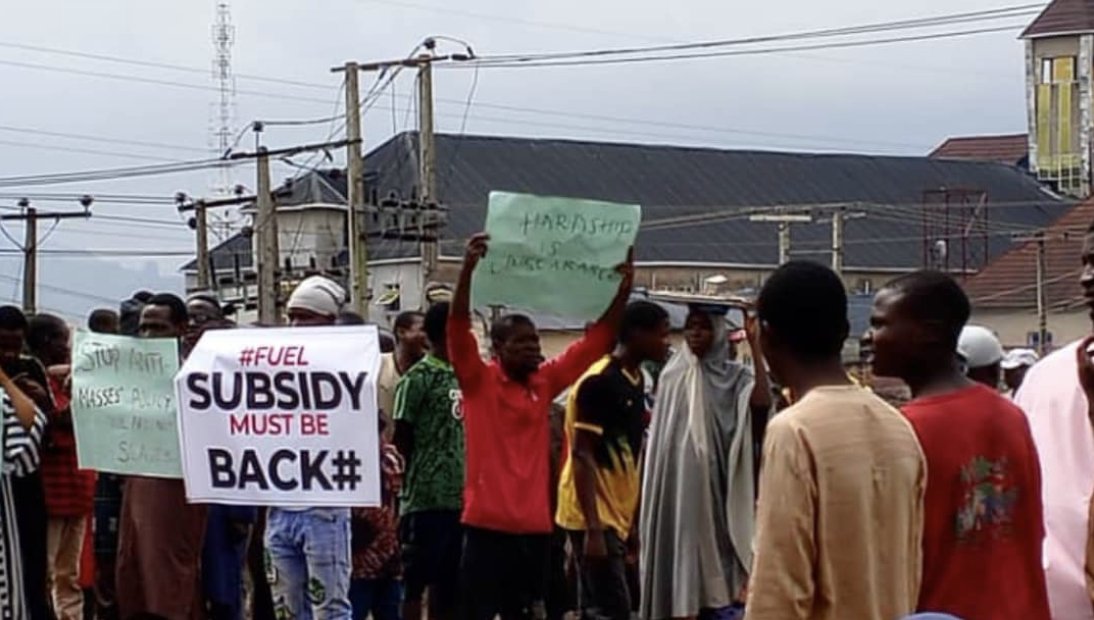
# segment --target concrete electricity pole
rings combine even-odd
[[[365,202],[365,188],[362,152],[362,135],[360,109],[359,80],[360,64],[351,61],[339,68],[333,68],[332,72],[345,72],[346,135],[347,145],[347,221],[351,303],[354,310],[367,320],[368,316],[368,264],[364,210]]]
[[[347,146],[345,140],[283,148],[270,151],[260,145],[254,153],[240,152],[228,154],[224,159],[232,161],[252,158],[256,161],[257,189],[255,196],[244,195],[242,188],[237,188],[235,197],[201,201],[187,202],[185,194],[179,194],[179,213],[194,211],[195,215],[192,225],[196,227],[198,242],[197,255],[206,257],[202,264],[208,264],[207,235],[202,234],[208,229],[201,224],[199,214],[212,208],[255,204],[256,210],[253,222],[253,232],[258,238],[258,248],[256,258],[259,288],[258,302],[259,320],[263,325],[278,325],[281,319],[278,305],[280,285],[278,274],[280,258],[276,204],[278,199],[292,194],[291,187],[286,186],[277,192],[272,191],[270,176],[270,157],[290,157],[305,152],[320,151]],[[257,122],[255,128],[256,133],[262,130]]]
[[[420,129],[419,136],[420,194],[419,231],[422,259],[423,287],[436,269],[439,217],[431,205],[439,202],[436,195],[436,164],[434,144],[433,91],[431,67],[433,63],[445,61],[467,61],[476,58],[468,45],[465,53],[434,55],[436,41],[427,38],[421,45],[429,52],[412,57],[364,63],[346,62],[344,66],[332,68],[333,73],[345,72],[347,149],[347,175],[348,189],[351,280],[355,310],[364,317],[368,317],[368,268],[365,219],[365,189],[362,153],[361,122],[360,116],[362,102],[359,93],[358,72],[399,70],[404,67],[419,67],[419,93]]]
[[[836,274],[842,276],[843,270],[844,253],[843,234],[844,214],[842,210],[838,209],[832,213],[831,233],[832,231],[832,263],[831,268]]]
[[[254,229],[258,239],[258,308],[259,322],[266,326],[274,326],[280,324],[280,314],[277,307],[278,293],[278,283],[276,275],[279,263],[279,247],[276,209],[271,190],[268,150],[261,146],[257,150],[257,212]]]
[[[85,196],[79,200],[84,210],[80,212],[39,212],[36,208],[32,207],[27,199],[21,199],[17,205],[23,209],[22,213],[0,216],[0,221],[25,221],[25,238],[22,250],[24,254],[23,293],[23,310],[28,315],[35,314],[37,310],[37,255],[39,242],[38,237],[38,220],[43,219],[54,220],[54,228],[64,219],[80,218],[85,220],[91,216],[90,209],[93,199],[89,196]]]
[[[25,238],[23,247],[24,255],[23,294],[23,302],[24,312],[28,315],[36,313],[37,305],[37,245],[38,241],[37,222],[37,210],[29,205],[25,210]]]
[[[203,290],[210,290],[212,281],[211,268],[209,254],[207,220],[207,209],[205,201],[199,200],[194,206],[195,229],[197,248],[196,256],[197,260],[197,283],[199,288]]]
[[[791,240],[790,229],[790,223],[811,223],[813,219],[812,213],[777,213],[769,214],[750,215],[749,222],[775,222],[778,226],[778,256],[779,266],[789,261]]]
[[[1047,305],[1045,285],[1046,273],[1046,241],[1044,231],[1038,233],[1036,238],[1037,246],[1036,278],[1038,321],[1038,353],[1043,356],[1048,352],[1046,339],[1048,335],[1047,320]]]
[[[432,68],[432,54],[423,54],[418,57],[419,113],[419,175],[421,186],[420,203],[425,210],[423,219],[432,215],[429,209],[430,205],[438,202],[436,192],[436,158],[434,124]],[[422,262],[422,277],[421,290],[424,297],[425,288],[435,275],[438,258],[438,229],[427,230],[419,231],[424,237],[420,244],[420,250]]]
[[[189,222],[189,226],[195,231],[196,241],[197,285],[198,290],[214,290],[218,288],[215,279],[214,268],[211,261],[208,239],[208,214],[210,209],[245,205],[257,202],[257,196],[244,195],[242,186],[235,188],[236,197],[209,200],[201,199],[190,201],[188,196],[184,192],[180,192],[176,195],[177,209],[180,214],[193,211],[193,217]]]
[[[1047,236],[1044,230],[1039,230],[1027,235],[1016,235],[1012,238],[1017,242],[1036,243],[1035,281],[1037,314],[1038,314],[1037,345],[1038,353],[1044,356],[1048,351],[1048,330],[1047,319],[1048,307],[1046,286]]]
[[[866,213],[861,211],[853,212],[848,212],[845,207],[837,207],[832,212],[831,226],[832,238],[832,270],[842,277],[843,275],[845,251],[844,236],[844,227],[846,220],[853,219],[860,219],[866,217]]]

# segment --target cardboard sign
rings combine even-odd
[[[225,330],[206,332],[176,378],[187,498],[192,502],[293,507],[377,506],[380,502],[379,443],[376,382],[380,366],[379,334],[375,326]]]
[[[174,380],[178,367],[178,342],[173,339],[142,339],[78,331],[75,335],[72,358],[72,413],[80,468],[120,474],[172,478],[182,478],[178,436]]]
[[[485,228],[490,237],[488,252],[475,271],[472,284],[472,304],[478,308],[496,305],[546,312],[573,319],[595,320],[606,310],[618,289],[620,277],[615,268],[625,260],[629,248],[634,245],[641,218],[640,206],[586,200],[491,192]]]

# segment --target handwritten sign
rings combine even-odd
[[[72,407],[79,467],[118,474],[173,478],[182,478],[176,420],[177,416],[173,379],[178,370],[177,341],[169,339],[145,339],[80,332],[76,333],[73,350]]]
[[[376,381],[380,365],[379,335],[376,326],[297,329],[229,330],[206,332],[176,378],[186,491],[189,501],[231,504],[312,507],[331,506],[377,506],[380,500],[379,441]]]
[[[476,270],[472,285],[472,302],[478,308],[495,305],[510,306],[551,313],[570,318],[592,320],[598,318],[610,303],[618,288],[620,277],[614,269],[625,260],[628,248],[634,244],[641,218],[640,206],[587,200],[492,192],[490,196],[485,230],[490,236],[489,251]]]

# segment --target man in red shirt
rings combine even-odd
[[[529,317],[510,314],[493,323],[490,336],[495,359],[488,364],[481,359],[471,327],[470,294],[472,273],[487,249],[488,236],[479,233],[470,239],[451,307],[447,332],[449,355],[460,387],[466,439],[466,457],[463,522],[466,528],[461,570],[465,617],[469,620],[490,620],[500,613],[503,618],[528,617],[534,604],[543,603],[547,574],[549,538],[552,531],[549,412],[553,400],[584,373],[587,368],[612,350],[633,281],[632,258],[620,270],[622,277],[617,295],[598,322],[560,356],[543,363],[538,332]]]
[[[902,408],[917,433],[928,464],[923,543],[923,576],[918,607],[919,611],[946,612],[968,620],[1046,620],[1050,619],[1042,561],[1043,523],[1039,461],[1025,414],[996,391],[966,378],[956,352],[959,335],[970,314],[970,303],[959,285],[949,276],[936,272],[919,272],[894,280],[877,294],[871,319],[876,374],[901,378],[910,386],[914,399]]]

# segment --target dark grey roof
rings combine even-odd
[[[251,237],[238,233],[209,250],[214,272],[236,269],[238,260],[238,269],[250,269],[253,264],[253,254]],[[197,271],[197,259],[190,261],[181,267],[181,271]]]
[[[576,197],[642,204],[644,222],[637,246],[639,261],[734,263],[766,265],[777,263],[777,233],[775,224],[748,222],[748,207],[864,203],[867,218],[848,220],[845,226],[845,263],[848,267],[919,268],[923,258],[921,209],[925,192],[947,188],[986,191],[991,231],[989,254],[994,257],[1013,245],[1008,230],[1045,226],[1068,208],[1019,168],[988,162],[934,160],[924,157],[890,157],[749,151],[517,138],[437,135],[438,195],[450,211],[444,255],[462,255],[462,240],[482,227],[488,193],[496,190]],[[375,175],[372,187],[382,196],[393,191],[407,198],[414,193],[417,175],[416,134],[404,132],[374,150],[366,157],[366,168]],[[831,243],[828,224],[792,225],[792,248],[810,252],[819,260],[829,260]],[[674,228],[650,226],[661,219],[729,211],[728,217]],[[415,244],[405,243],[379,247],[379,255],[414,255]]]
[[[748,213],[754,208],[860,202],[854,209],[868,215],[845,222],[845,264],[848,268],[917,268],[923,263],[923,205],[926,192],[945,188],[981,191],[986,194],[989,225],[989,257],[995,257],[1012,246],[1011,231],[1048,225],[1068,207],[1019,168],[991,162],[936,160],[931,158],[745,151],[542,139],[441,135],[436,136],[438,196],[449,209],[442,254],[461,256],[463,239],[483,226],[489,191],[498,190],[636,203],[643,206],[643,226],[637,246],[639,261],[772,265],[778,261],[776,224],[749,222]],[[401,133],[369,152],[364,163],[373,199],[393,193],[407,200],[417,194],[417,134]],[[293,197],[280,203],[340,202],[346,188],[343,171],[326,170],[306,175],[292,186]],[[830,226],[820,223],[791,226],[794,256],[826,261],[830,258]],[[369,257],[378,259],[418,255],[416,243],[374,239],[369,241]],[[665,219],[725,214],[702,222],[667,227]],[[972,267],[981,268],[985,259],[982,255]]]

